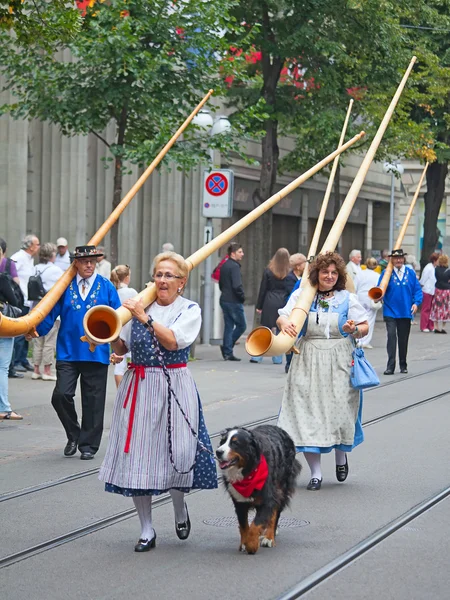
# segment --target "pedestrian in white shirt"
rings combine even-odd
[[[95,269],[97,273],[101,275],[110,281],[111,273],[111,263],[106,260],[106,255],[105,248],[101,246],[96,247],[98,251],[104,254],[97,257],[97,261]]]
[[[420,326],[420,330],[423,332],[432,332],[434,329],[434,323],[430,318],[431,307],[433,298],[435,294],[435,285],[436,283],[435,268],[440,255],[436,251],[430,255],[428,264],[424,268],[419,282],[422,288],[423,298],[421,309]]]
[[[349,261],[346,266],[347,273],[349,273],[354,283],[356,289],[357,283],[357,279],[361,273],[362,270],[360,265],[362,260],[362,256],[361,251],[357,249],[353,249],[349,255]]]
[[[71,262],[70,261],[70,255],[68,243],[67,239],[63,237],[57,238],[56,244],[57,250],[55,262],[54,264],[59,267],[62,271],[66,271],[70,266]]]
[[[52,367],[55,361],[56,344],[60,321],[58,318],[50,331],[44,336],[38,338],[33,341],[33,357],[34,371],[32,375],[32,380],[56,381],[56,377],[52,372]],[[51,243],[47,243],[40,246],[39,257],[39,262],[35,269],[35,273],[40,275],[45,293],[50,290],[63,273],[62,269],[55,265],[57,247]],[[39,369],[43,365],[43,374]]]
[[[366,260],[366,269],[361,271],[357,279],[356,293],[359,301],[366,310],[368,317],[369,330],[367,335],[360,339],[360,343],[363,348],[374,348],[371,344],[377,312],[382,305],[381,302],[376,303],[370,298],[368,293],[370,289],[378,285],[379,275],[378,273],[374,271],[378,264],[376,259],[371,257]]]
[[[15,262],[21,289],[24,295],[25,305],[21,316],[28,314],[30,307],[28,300],[28,279],[35,273],[34,264],[34,256],[39,252],[40,244],[38,237],[31,233],[23,238],[20,250],[11,256],[11,260]],[[28,343],[24,336],[17,336],[14,341],[14,367],[16,371],[24,372],[34,370],[27,357],[28,351]]]

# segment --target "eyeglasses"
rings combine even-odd
[[[168,272],[164,273],[159,272],[155,274],[154,274],[152,278],[152,280],[157,280],[159,281],[163,279],[163,278],[168,281],[172,281],[174,279],[180,279],[183,277],[172,274]]]
[[[96,264],[96,259],[80,258],[81,259],[77,259],[80,263],[85,265],[90,264]]]

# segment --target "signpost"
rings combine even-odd
[[[212,218],[228,218],[232,216],[233,208],[234,172],[228,169],[215,169],[211,171],[205,171],[204,175],[202,211],[202,216],[206,218],[206,225],[204,229],[204,243],[206,244],[213,239],[213,233]],[[205,261],[204,300],[204,312],[203,343],[210,344],[211,334],[212,308],[212,282],[211,278],[212,268],[211,257],[209,256]]]

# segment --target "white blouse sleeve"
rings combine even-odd
[[[198,304],[194,302],[189,302],[182,310],[169,327],[169,328],[174,334],[177,343],[178,349],[183,349],[191,345],[197,337],[200,331],[202,321],[201,310]]]
[[[349,296],[349,304],[348,319],[353,321],[357,324],[361,323],[369,319],[366,311],[363,307],[358,300],[357,295],[350,293]]]
[[[298,299],[301,292],[301,288],[299,287],[298,289],[293,292],[288,301],[286,305],[282,308],[278,310],[279,317],[280,316],[282,316],[289,317]]]

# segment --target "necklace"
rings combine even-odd
[[[327,299],[333,294],[333,290],[323,291],[318,290],[316,297],[315,304],[317,312],[316,313],[316,323],[319,324],[319,312],[324,309],[329,310],[329,303]]]

